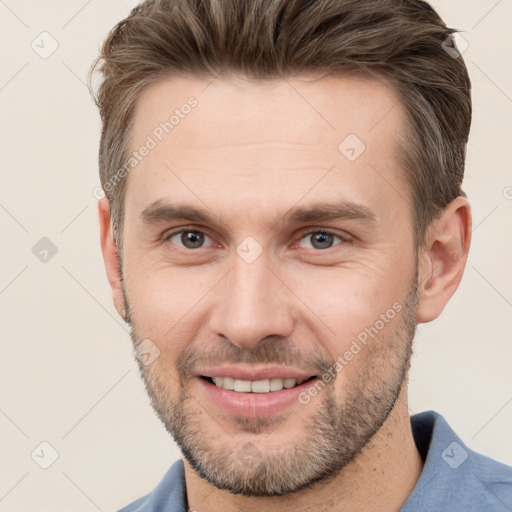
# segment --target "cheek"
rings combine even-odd
[[[372,326],[381,327],[383,317],[386,322],[395,317],[397,307],[393,308],[394,303],[401,304],[408,293],[410,282],[407,271],[400,276],[373,265],[359,266],[350,268],[311,269],[307,279],[296,277],[290,286],[305,305],[307,309],[311,311],[308,315],[312,322],[326,326],[330,343],[329,352],[336,356],[345,351],[352,340]]]
[[[152,339],[157,344],[162,352],[169,355],[178,354],[189,344],[202,324],[202,301],[209,293],[216,281],[215,277],[212,272],[205,269],[193,268],[169,268],[168,264],[142,263],[137,266],[137,271],[125,276],[125,285],[131,312],[133,325],[140,337]]]
[[[207,284],[204,279],[204,271],[190,268],[172,268],[168,262],[150,261],[141,260],[129,267],[135,269],[126,276],[125,281],[130,300],[139,315],[145,318],[159,318],[172,326],[173,321],[182,316],[207,290]]]
[[[404,310],[397,301],[392,307],[385,311],[379,319],[366,327],[344,345],[344,351],[336,357],[337,367],[337,375],[335,393],[338,402],[343,402],[349,397],[363,393],[368,396],[378,396],[385,390],[392,390],[400,380],[400,376],[409,357],[407,348],[410,342],[408,335],[402,328],[402,314]]]

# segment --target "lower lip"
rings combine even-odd
[[[234,416],[245,417],[268,417],[282,412],[291,405],[297,402],[299,395],[309,387],[314,384],[315,379],[310,380],[292,388],[284,388],[279,391],[264,393],[245,393],[228,390],[219,387],[203,378],[199,378],[200,384],[205,392],[217,406],[226,412]]]

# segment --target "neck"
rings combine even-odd
[[[376,434],[358,456],[333,478],[293,494],[275,497],[245,497],[217,489],[198,476],[185,460],[185,472],[189,510],[219,512],[261,512],[278,510],[282,512],[311,511],[320,512],[324,511],[367,512],[372,509],[382,512],[397,512],[411,493],[422,471],[423,463],[415,445],[410,424],[407,402],[407,386],[405,382],[401,393],[390,415]]]

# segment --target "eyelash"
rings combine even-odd
[[[314,229],[301,233],[299,240],[300,241],[309,236],[316,233],[319,233],[332,236],[338,238],[341,242],[332,246],[327,249],[315,249],[318,251],[325,251],[329,249],[332,249],[337,246],[347,242],[349,240],[344,237],[327,229]]]
[[[303,240],[306,237],[316,233],[321,233],[326,235],[330,235],[339,239],[340,241],[339,243],[330,247],[326,249],[317,249],[315,251],[324,252],[337,246],[349,242],[348,238],[327,229],[313,229],[300,233],[299,237],[299,241]],[[164,241],[168,242],[174,236],[181,234],[185,232],[193,232],[202,234],[211,239],[213,239],[206,232],[193,228],[182,228],[182,229],[175,231],[165,235]],[[197,251],[205,247],[201,247],[197,249],[179,248],[188,251]]]

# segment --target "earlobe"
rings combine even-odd
[[[417,314],[417,323],[424,323],[432,321],[439,316],[456,290],[462,278],[470,245],[471,233],[471,214],[469,202],[463,197],[457,197],[445,210],[439,219],[435,220],[427,232],[425,246],[419,258],[419,300]]]
[[[104,263],[107,275],[112,291],[114,304],[121,317],[126,320],[126,308],[122,291],[122,276],[120,266],[120,262],[117,247],[113,233],[110,210],[110,206],[107,198],[103,198],[98,201],[98,211],[100,230],[100,240]]]

